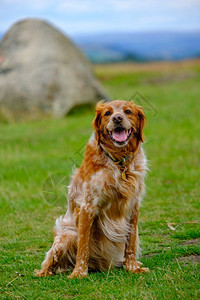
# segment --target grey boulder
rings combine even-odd
[[[65,35],[48,23],[44,21],[36,19],[26,19],[14,24],[4,37],[0,44],[0,119],[11,120],[11,121],[39,119],[45,117],[52,117],[56,118],[64,116],[75,106],[83,104],[95,103],[99,100],[107,97],[101,85],[95,77],[90,63],[82,53]]]

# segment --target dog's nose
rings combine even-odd
[[[117,115],[114,115],[112,119],[114,123],[119,123],[123,120],[123,116],[119,114],[115,114]]]

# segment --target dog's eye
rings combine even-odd
[[[108,111],[104,114],[104,116],[108,116],[112,113],[109,111]]]
[[[132,112],[131,111],[127,109],[128,110],[125,110],[126,115],[127,114],[131,114]]]

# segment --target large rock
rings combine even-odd
[[[14,120],[35,119],[48,116],[59,117],[66,115],[75,105],[80,105],[86,103],[95,103],[98,99],[107,98],[100,84],[94,76],[91,65],[86,58],[76,46],[63,34],[46,22],[35,19],[27,19],[14,24],[0,43],[0,119]]]

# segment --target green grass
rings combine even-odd
[[[40,121],[27,123],[13,124],[0,123],[1,158],[0,191],[0,287],[1,299],[192,299],[200,299],[199,285],[200,229],[199,225],[200,171],[200,110],[199,106],[200,96],[200,67],[198,61],[182,67],[177,64],[165,71],[165,67],[154,70],[154,65],[150,68],[126,70],[126,67],[98,67],[96,72],[112,98],[128,99],[137,92],[144,96],[145,100],[140,96],[139,100],[146,110],[148,121],[145,131],[146,141],[144,147],[148,157],[150,171],[146,181],[147,191],[141,209],[139,225],[142,253],[140,259],[152,272],[144,275],[130,275],[122,269],[115,269],[104,272],[93,273],[83,280],[69,280],[66,274],[45,278],[38,278],[33,275],[34,269],[38,269],[44,257],[44,253],[50,248],[53,238],[51,231],[56,218],[66,211],[66,187],[73,164],[79,165],[82,158],[84,146],[92,132],[91,123],[95,113],[90,109],[83,109],[81,114],[73,111],[66,119]],[[174,231],[168,227],[168,223],[173,223]]]

